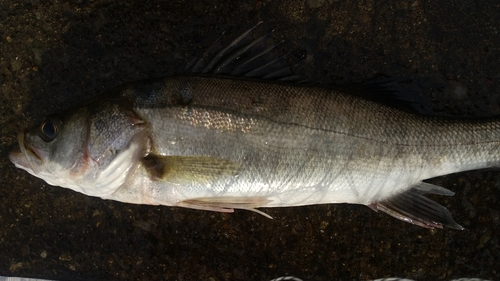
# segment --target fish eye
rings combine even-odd
[[[55,139],[58,134],[61,125],[59,120],[55,119],[48,119],[41,123],[40,128],[40,134],[39,134],[43,141],[48,142],[50,142]]]

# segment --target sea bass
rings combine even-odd
[[[430,228],[446,226],[461,229],[446,208],[423,196],[427,193],[453,195],[450,190],[421,181],[426,179],[456,172],[497,166],[500,162],[500,122],[496,120],[457,120],[417,115],[329,87],[265,80],[266,76],[279,76],[281,68],[262,74],[263,66],[254,63],[272,48],[253,50],[264,37],[245,42],[248,31],[210,59],[199,60],[192,69],[208,74],[167,77],[126,84],[79,108],[48,117],[38,125],[18,134],[20,152],[11,152],[10,160],[18,167],[52,185],[68,188],[87,195],[129,203],[174,206],[231,213],[234,209],[252,210],[267,215],[255,208],[337,203],[363,204],[414,224]],[[246,72],[236,78],[212,74]],[[241,78],[250,76],[260,72],[260,80]],[[230,71],[222,72],[230,64]]]

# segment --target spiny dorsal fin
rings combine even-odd
[[[294,74],[291,68],[283,62],[285,56],[278,57],[271,51],[281,43],[276,44],[268,42],[273,31],[265,34],[259,37],[254,38],[253,34],[256,28],[264,22],[260,22],[248,30],[226,45],[221,44],[222,36],[199,58],[193,59],[190,64],[186,67],[186,71],[193,74],[216,75],[223,75],[237,77],[275,81],[298,82],[307,81],[303,75]]]
[[[455,229],[463,230],[464,228],[456,223],[453,219],[451,213],[443,206],[423,196],[423,194],[434,194],[450,196],[454,195],[454,193],[448,189],[427,183],[421,182],[405,192],[397,195],[384,201],[371,204],[368,206],[376,211],[380,210],[398,219],[426,228],[441,228],[444,226]]]

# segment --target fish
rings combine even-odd
[[[423,196],[429,194],[452,196],[454,192],[423,180],[453,173],[497,166],[500,162],[500,122],[496,119],[454,119],[418,114],[355,94],[345,88],[313,83],[298,76],[272,54],[279,43],[268,46],[269,33],[257,38],[253,35],[254,26],[227,45],[215,44],[199,59],[193,60],[185,74],[133,82],[117,87],[82,105],[47,117],[40,123],[17,134],[20,151],[12,151],[8,156],[14,165],[54,186],[64,187],[86,195],[133,204],[163,205],[229,213],[237,209],[253,211],[268,217],[260,208],[344,203],[365,205],[376,211],[382,211],[396,218],[422,227],[463,229],[444,206]]]

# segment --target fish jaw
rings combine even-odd
[[[25,141],[25,133],[21,131],[18,135],[18,142],[20,147],[20,151],[14,151],[9,154],[9,158],[12,163],[18,168],[22,169],[35,176],[37,176],[38,169],[35,167],[41,167],[47,158],[48,155],[46,151],[31,145],[26,145],[24,139]]]
[[[9,154],[9,158],[12,163],[18,168],[22,169],[33,175],[34,175],[34,173],[30,163],[26,156],[22,153],[18,151],[14,151]]]
[[[41,148],[36,147],[31,141],[33,138],[28,131],[18,133],[18,140],[20,151],[14,151],[9,154],[10,161],[17,167],[26,171],[32,175],[42,179],[50,185],[66,187],[72,189],[76,188],[75,184],[70,180],[71,174],[69,170],[56,163],[51,161],[49,152]],[[88,171],[86,169],[80,169],[80,173],[83,174]],[[88,168],[88,164],[83,166]]]

